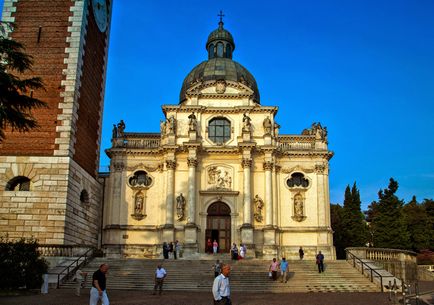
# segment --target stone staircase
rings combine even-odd
[[[377,292],[381,290],[345,261],[330,261],[325,264],[325,272],[320,275],[314,262],[310,260],[296,261],[289,261],[289,278],[287,283],[275,282],[268,279],[268,272],[269,260],[247,259],[239,261],[231,261],[227,260],[223,261],[230,264],[232,268],[230,279],[231,291],[262,292],[280,293],[285,292]],[[101,263],[108,263],[110,268],[107,278],[107,289],[152,290],[154,283],[154,272],[158,263],[163,262],[163,267],[167,270],[168,275],[164,283],[164,290],[201,291],[211,291],[214,275],[212,268],[214,260],[168,260],[118,259],[96,258],[87,265],[82,271],[89,272],[86,287],[90,288],[92,275]],[[72,281],[62,284],[62,288],[71,288],[75,285]]]

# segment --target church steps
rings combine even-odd
[[[231,287],[233,291],[282,292],[300,292],[355,291],[379,291],[378,287],[360,274],[344,261],[331,261],[326,263],[326,273],[318,274],[314,261],[289,261],[289,278],[287,283],[273,282],[268,277],[269,260],[254,260],[232,261],[227,260],[223,261],[232,265],[231,278]],[[156,265],[162,262],[168,273],[164,286],[166,290],[203,291],[210,291],[214,277],[212,269],[213,261],[209,260],[170,260],[110,259],[96,258],[82,270],[89,273],[86,287],[90,289],[92,273],[98,268],[101,263],[108,263],[110,267],[107,285],[107,289],[136,290],[152,290],[154,283],[153,278]],[[75,283],[67,282],[61,288],[73,288]]]

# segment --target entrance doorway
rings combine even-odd
[[[231,245],[231,224],[230,207],[226,204],[220,201],[214,203],[210,205],[207,211],[207,225],[205,235],[205,252],[212,250],[213,249],[207,249],[207,242],[209,238],[212,242],[216,239],[219,245],[218,252],[221,253],[228,253],[230,249]]]

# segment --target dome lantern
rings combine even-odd
[[[232,59],[232,53],[235,48],[235,44],[231,33],[223,28],[224,24],[222,20],[223,14],[221,10],[219,15],[220,19],[219,24],[219,28],[210,33],[206,44],[206,48],[208,52],[208,59],[217,58],[227,58]]]

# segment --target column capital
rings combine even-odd
[[[188,158],[187,161],[188,167],[192,167],[196,168],[198,164],[198,160],[195,158]]]
[[[270,161],[267,161],[263,163],[263,166],[264,170],[272,170],[274,166],[274,163]]]
[[[174,170],[176,169],[176,161],[174,160],[166,160],[166,165],[167,169],[171,169]]]
[[[324,164],[316,164],[315,167],[315,172],[318,174],[327,174],[328,170],[328,168],[327,164],[323,163]]]
[[[124,170],[125,168],[125,166],[123,162],[113,162],[112,164],[112,168],[114,172],[119,172]]]
[[[243,158],[241,164],[243,168],[250,168],[252,164],[252,160],[249,158]]]

